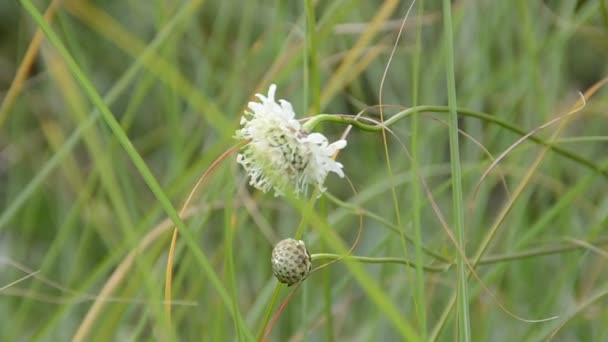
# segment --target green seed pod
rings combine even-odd
[[[272,256],[271,261],[274,274],[279,281],[290,286],[299,282],[307,276],[311,268],[312,264],[311,257],[307,250],[303,241],[289,238],[277,243],[272,252]]]

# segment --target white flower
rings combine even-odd
[[[325,190],[323,184],[328,172],[333,172],[343,178],[342,164],[335,161],[332,157],[336,152],[346,146],[346,140],[340,140],[330,144],[325,136],[319,133],[307,133],[295,118],[295,114],[290,103],[284,100],[275,101],[276,84],[269,87],[268,97],[256,94],[262,103],[252,102],[248,105],[252,112],[246,111],[241,120],[242,128],[236,131],[235,138],[249,141],[237,156],[237,162],[243,166],[250,178],[249,184],[265,192],[271,189],[275,191],[275,196],[284,194],[286,189],[294,189],[296,194],[307,194],[308,185],[318,186],[321,191]]]

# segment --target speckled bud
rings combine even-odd
[[[272,263],[273,273],[280,282],[290,286],[297,283],[306,277],[312,266],[311,257],[307,250],[303,241],[289,238],[281,241],[275,246],[272,252]]]

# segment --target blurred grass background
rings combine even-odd
[[[440,222],[417,176],[423,177],[450,229],[455,230],[447,113],[423,113],[401,120],[387,137],[389,169],[382,134],[352,130],[347,147],[338,157],[357,193],[345,181],[330,174],[326,182],[333,199],[324,197],[309,211],[306,200],[278,198],[252,190],[231,156],[200,190],[184,220],[190,235],[178,239],[174,278],[172,323],[165,315],[163,301],[164,277],[171,228],[166,197],[178,211],[199,177],[219,155],[237,142],[232,138],[247,103],[273,83],[279,84],[277,97],[290,100],[301,117],[318,113],[355,114],[379,103],[404,107],[419,105],[447,105],[446,62],[453,59],[458,107],[481,111],[526,133],[573,110],[582,93],[608,76],[608,10],[606,1],[578,0],[515,1],[461,0],[451,2],[452,29],[445,31],[441,0],[417,0],[405,25],[379,96],[381,81],[410,1],[113,1],[34,1],[35,11],[29,0],[0,2],[0,326],[0,341],[247,340],[260,337],[268,317],[292,290],[277,286],[269,262],[273,244],[294,234],[301,223],[310,253],[343,253],[356,237],[360,210],[364,210],[362,235],[356,256],[403,258],[442,269],[459,258],[458,250]],[[476,185],[492,161],[522,136],[488,120],[459,116],[462,175],[465,249],[471,261],[481,245],[490,242],[477,271],[486,288],[473,276],[467,282],[471,341],[544,340],[556,332],[556,341],[600,341],[608,339],[607,283],[608,245],[608,92],[600,87],[581,110],[540,131],[507,154],[476,191]],[[269,340],[457,340],[464,311],[451,304],[458,287],[456,266],[436,273],[392,263],[366,264],[339,262],[312,274],[299,288],[272,328]],[[66,50],[45,38],[39,46],[33,39],[39,27],[34,18],[39,10]],[[529,320],[559,315],[557,320],[530,324],[510,317],[492,298],[492,293],[508,309]],[[117,136],[124,132],[151,172],[147,172]],[[327,123],[320,128],[332,141],[338,139],[345,126]],[[109,126],[104,105],[122,127]],[[425,254],[401,237],[401,233],[424,246]],[[370,108],[365,115],[379,119],[379,108]],[[387,118],[400,110],[389,106],[382,112]],[[453,32],[453,51],[446,42],[446,32]],[[567,156],[538,142],[550,141]],[[95,92],[103,97],[103,106],[93,100]],[[153,182],[160,184],[161,192],[149,190]]]

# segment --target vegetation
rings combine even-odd
[[[533,341],[547,340],[600,341],[608,339],[608,231],[608,62],[608,3],[604,0],[418,1],[139,1],[19,0],[0,3],[0,341],[129,341],[332,340]],[[274,196],[252,188],[236,156],[241,116],[256,93],[266,94],[272,83],[277,84],[277,98],[289,100],[298,116],[334,142],[344,136],[349,144],[336,155],[347,177],[327,176],[324,193],[311,189],[306,196]],[[274,279],[271,261],[272,246],[287,237],[305,241],[314,269],[304,281],[289,287]],[[178,232],[174,250],[170,249],[173,229]]]

